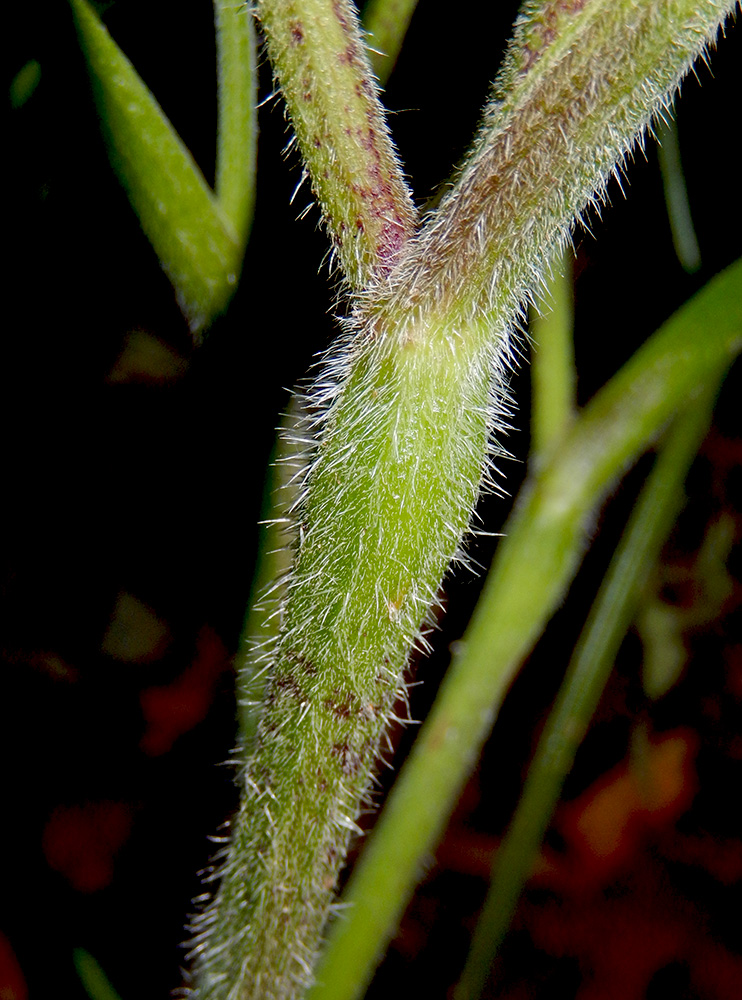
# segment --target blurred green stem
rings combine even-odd
[[[90,1000],[121,1000],[111,984],[102,968],[92,954],[81,948],[76,948],[73,953],[73,960],[80,980]]]
[[[567,431],[575,415],[576,379],[573,336],[573,298],[572,253],[568,248],[555,266],[553,278],[549,283],[549,294],[534,312],[531,327],[531,334],[534,345],[531,361],[532,402],[531,411],[531,461],[535,470],[542,464]]]
[[[480,995],[496,953],[509,926],[522,890],[529,876],[564,783],[608,679],[625,632],[631,623],[643,586],[672,527],[682,503],[684,479],[708,428],[720,380],[713,378],[691,407],[681,410],[662,443],[655,464],[637,502],[593,606],[531,764],[517,808],[495,860],[490,887],[474,936],[464,972],[453,997],[457,1000],[473,1000]]]
[[[23,67],[15,74],[10,85],[8,95],[10,105],[13,110],[18,110],[32,97],[41,79],[41,66],[37,60],[33,59],[25,63]]]
[[[661,122],[657,131],[657,149],[665,200],[674,249],[681,265],[687,273],[694,273],[701,268],[701,255],[692,220],[686,184],[682,167],[677,122],[674,120]]]
[[[363,23],[366,31],[371,65],[380,82],[386,83],[396,63],[405,36],[415,10],[418,0],[369,0],[363,11]]]

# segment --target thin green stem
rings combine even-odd
[[[217,54],[218,115],[215,193],[222,209],[234,228],[238,242],[244,251],[253,217],[257,148],[257,76],[256,43],[252,12],[247,5],[236,0],[214,0]]]
[[[102,968],[93,955],[84,949],[76,948],[73,954],[73,960],[80,980],[90,1000],[121,1000],[111,984]]]
[[[543,462],[568,429],[575,415],[576,395],[576,376],[573,337],[573,286],[571,253],[567,251],[555,268],[544,303],[534,310],[531,326],[531,336],[534,346],[531,358],[532,411],[531,420],[531,460],[536,467]]]
[[[370,63],[379,81],[383,83],[389,78],[398,58],[406,33],[419,0],[369,0],[363,11],[363,23],[366,31]]]
[[[660,123],[657,135],[657,148],[665,200],[674,249],[681,265],[687,273],[694,273],[701,268],[701,255],[691,215],[687,189],[683,173],[678,135],[677,122],[673,121]]]
[[[668,420],[722,371],[742,347],[742,261],[738,261],[706,286],[662,327],[585,409],[542,470],[524,488],[511,517],[465,637],[458,645],[440,692],[343,895],[341,916],[333,923],[317,973],[317,984],[310,994],[312,1000],[349,1000],[362,994],[412,892],[425,859],[434,848],[458,794],[492,726],[513,677],[567,591],[581,559],[592,520],[608,489],[659,433]]]
[[[296,526],[292,511],[298,501],[303,474],[308,458],[300,443],[306,448],[308,442],[302,435],[305,423],[300,397],[295,395],[282,419],[269,463],[264,488],[256,569],[252,584],[248,609],[242,628],[239,653],[236,664],[240,725],[240,740],[244,748],[252,747],[267,681],[264,665],[266,652],[274,648],[280,629],[282,603],[285,597],[285,588],[293,560],[296,537]]]
[[[681,412],[672,425],[611,562],[538,745],[515,814],[496,857],[490,887],[474,936],[463,975],[454,994],[455,1000],[473,1000],[480,995],[499,945],[508,929],[519,897],[529,876],[564,783],[608,679],[619,648],[634,615],[644,583],[657,560],[682,503],[682,487],[688,470],[708,428],[719,382],[712,381],[693,406]],[[490,623],[493,634],[500,622],[494,617]]]
[[[237,693],[240,745],[246,749],[253,745],[267,681],[263,667],[263,653],[275,642],[279,630],[283,583],[292,561],[291,540],[277,495],[281,491],[280,474],[276,475],[275,456],[281,443],[277,439],[267,473],[263,491],[262,516],[258,532],[258,549],[247,613],[244,620],[235,665],[237,680]]]
[[[32,97],[41,79],[41,66],[37,60],[30,60],[16,73],[10,84],[8,95],[10,106],[13,110],[17,110],[25,105],[28,100]]]

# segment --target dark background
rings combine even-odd
[[[280,155],[288,134],[280,105],[269,101],[261,110],[257,212],[241,285],[228,313],[195,350],[167,282],[108,164],[83,63],[65,3],[37,2],[7,12],[5,87],[29,59],[41,64],[40,86],[21,108],[5,103],[7,252],[2,363],[4,426],[3,662],[0,683],[2,886],[0,893],[0,995],[5,999],[85,995],[73,969],[72,949],[84,946],[101,962],[123,999],[163,997],[179,985],[184,921],[212,848],[207,841],[237,802],[226,760],[235,738],[232,666],[252,576],[264,473],[279,413],[294,385],[332,335],[331,287],[322,264],[327,246],[314,214],[296,223],[310,191],[289,207],[299,163]],[[555,879],[531,887],[500,971],[503,995],[610,996],[640,939],[620,936],[677,908],[680,930],[665,950],[654,950],[619,996],[731,997],[726,984],[740,981],[740,943],[723,914],[739,912],[742,847],[732,813],[740,785],[740,552],[742,491],[739,395],[742,384],[737,365],[721,397],[714,428],[688,483],[689,505],[667,559],[689,571],[668,599],[686,607],[695,601],[693,564],[709,525],[726,513],[732,518],[731,587],[714,616],[684,637],[691,655],[682,684],[654,706],[640,694],[638,641],[630,638],[566,795],[578,804],[602,773],[625,760],[639,719],[656,740],[669,733],[689,748],[679,811],[643,825],[626,867],[598,874],[581,897]],[[611,207],[576,239],[576,335],[580,401],[586,401],[668,314],[742,250],[742,205],[738,178],[740,35],[732,30],[706,66],[686,82],[678,108],[679,136],[704,267],[688,277],[674,258],[653,144],[631,167],[627,200],[611,185]],[[378,990],[442,997],[457,974],[483,891],[486,864],[512,808],[532,744],[646,467],[642,465],[614,497],[572,596],[509,698],[500,726],[376,985]],[[448,172],[469,141],[517,8],[515,3],[457,5],[421,0],[405,50],[386,92],[394,136],[420,204]],[[105,23],[153,91],[211,182],[216,114],[212,6],[207,0],[182,4],[121,0],[105,5]],[[448,586],[449,610],[416,712],[421,715],[445,664],[447,644],[463,631],[479,582],[468,577]],[[528,384],[523,373],[513,380],[522,408],[508,445],[519,460],[527,455]],[[154,339],[165,355],[159,370],[132,357],[132,346]],[[549,843],[564,858],[576,849],[565,812]],[[558,943],[544,928],[549,918],[578,927],[575,941]],[[501,525],[510,501],[488,502],[489,527]],[[511,461],[507,469],[514,494],[524,465]],[[271,92],[270,71],[261,66],[261,97]],[[697,956],[683,936],[709,945]],[[607,941],[623,958],[610,965]]]

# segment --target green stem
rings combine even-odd
[[[394,151],[358,25],[355,9],[350,0],[258,0],[257,9],[265,30],[269,54],[283,94],[309,176],[344,275],[351,288],[365,287],[374,272],[386,274],[415,230],[416,214]]]
[[[76,948],[73,953],[73,959],[78,976],[90,1000],[121,1000],[111,984],[102,968],[92,954],[81,948]]]
[[[271,656],[271,679],[254,751],[244,775],[244,796],[216,900],[204,916],[195,946],[200,997],[265,1000],[296,996],[309,983],[338,875],[359,813],[370,798],[380,747],[404,688],[404,669],[447,570],[460,549],[488,462],[489,431],[501,420],[509,330],[523,297],[566,236],[566,231],[717,26],[730,4],[654,3],[640,7],[589,0],[572,15],[555,6],[558,31],[538,42],[525,21],[511,55],[502,104],[492,106],[472,160],[419,237],[368,255],[367,235],[348,259],[349,281],[372,278],[358,301],[346,335],[310,400],[320,416],[320,439],[305,481],[297,517],[298,548],[283,608],[281,633]],[[324,32],[329,40],[324,75],[346,93],[357,48],[347,43],[344,2],[264,3],[260,5],[289,105],[295,110],[308,71],[310,106],[326,104],[314,61]],[[591,448],[595,466],[585,472],[585,448],[562,457],[570,472],[565,485],[554,471],[543,480],[550,506],[568,510],[575,482],[583,482],[589,508],[606,474],[605,455],[637,447],[629,432],[602,422],[598,428],[607,441]],[[317,191],[323,187],[323,163],[336,179],[327,188],[328,198],[351,197],[357,175],[344,166],[358,151],[345,145],[341,127],[334,161],[307,158]],[[538,529],[517,558],[531,575],[530,614],[541,557]],[[296,125],[303,148],[314,147],[309,121],[330,127],[330,107]],[[653,386],[654,395],[635,404],[645,415],[649,404],[669,415],[664,388]],[[503,631],[504,639],[523,641],[522,625],[516,616]],[[582,542],[581,510],[572,510],[569,531]],[[400,256],[392,272],[365,263]],[[381,214],[385,224],[396,224],[396,215]],[[324,207],[334,231],[339,220]],[[488,715],[474,707],[475,721]]]
[[[473,939],[466,966],[454,996],[456,1000],[472,1000],[481,994],[495,955],[511,921],[518,900],[528,878],[566,778],[610,674],[617,652],[637,607],[641,589],[657,559],[681,506],[683,481],[707,430],[719,382],[712,379],[708,388],[692,407],[682,412],[671,427],[612,560],[535,753],[514,817],[495,859],[491,884]],[[497,628],[498,618],[489,623],[493,631]]]
[[[701,266],[701,255],[691,216],[689,200],[682,167],[677,125],[675,121],[661,123],[657,135],[657,147],[665,200],[674,249],[683,269],[688,273],[695,273]]]
[[[412,893],[425,859],[434,848],[462,786],[490,730],[513,677],[566,592],[580,561],[595,514],[606,492],[658,434],[670,418],[723,370],[742,347],[742,260],[718,276],[665,324],[585,409],[543,469],[524,488],[509,521],[467,633],[458,645],[440,692],[343,895],[341,917],[333,923],[317,974],[318,985],[311,991],[311,1000],[350,1000],[361,995]]]
[[[247,5],[231,0],[214,0],[214,8],[217,48],[218,116],[215,192],[221,208],[232,224],[243,251],[248,237],[254,208],[257,146],[257,84],[256,43],[252,13]]]
[[[16,73],[11,82],[8,92],[10,107],[15,111],[23,107],[33,95],[41,79],[41,65],[36,59],[29,61]]]
[[[367,33],[367,41],[370,63],[378,79],[383,83],[388,79],[396,63],[405,36],[419,0],[369,0],[363,12],[363,23]]]
[[[111,162],[174,290],[180,307],[194,335],[199,335],[227,305],[235,288],[242,264],[244,234],[239,233],[160,107],[128,59],[124,56],[87,0],[70,0],[77,32],[88,66],[94,95],[107,140]]]
[[[406,326],[446,322],[455,327],[479,323],[482,310],[487,313],[488,338],[501,337],[521,303],[540,285],[576,216],[601,199],[605,185],[652,117],[667,102],[692,63],[736,4],[726,0],[699,5],[695,0],[652,0],[640,4],[630,0],[590,0],[569,6],[558,0],[527,6],[527,16],[521,16],[476,144],[455,184],[404,257],[389,287],[377,290],[371,310],[385,326],[406,316]]]
[[[531,427],[531,462],[537,467],[544,461],[566,432],[575,416],[576,394],[576,376],[573,339],[573,298],[572,259],[568,250],[556,267],[544,305],[535,311],[531,325],[531,336],[534,343],[531,360],[532,410]]]

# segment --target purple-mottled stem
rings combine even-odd
[[[348,0],[259,0],[257,10],[264,29],[269,54],[311,183],[347,283],[353,289],[363,288],[373,275],[388,274],[416,227],[417,217],[394,150],[378,96],[378,90],[359,29],[355,8]]]

